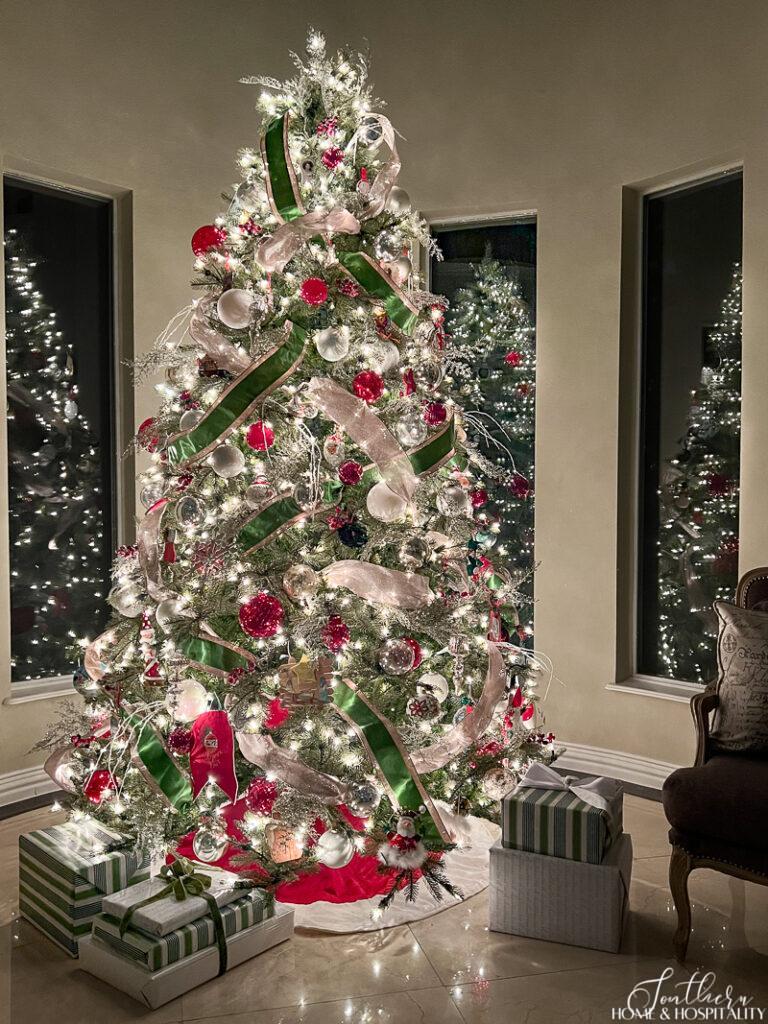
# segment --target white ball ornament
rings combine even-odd
[[[451,484],[443,489],[438,495],[436,500],[437,508],[443,515],[451,517],[472,516],[472,505],[469,493],[458,484]]]
[[[321,357],[329,362],[336,362],[345,358],[349,352],[350,346],[350,329],[345,325],[337,327],[329,327],[317,332],[314,339],[317,350]]]
[[[403,256],[387,264],[386,268],[392,280],[398,285],[402,285],[407,281],[413,270],[411,262],[407,257]]]
[[[369,513],[376,519],[382,522],[389,523],[395,521],[403,516],[407,508],[405,500],[390,489],[383,480],[371,486],[366,499],[366,505]]]
[[[369,362],[370,368],[381,375],[384,375],[398,366],[400,359],[400,353],[398,348],[394,343],[387,341],[380,341],[375,344],[369,358]]]
[[[439,673],[431,672],[427,672],[418,679],[417,693],[422,694],[430,693],[441,703],[447,699],[449,692],[449,684],[445,676]]]
[[[200,409],[190,409],[185,412],[182,415],[179,422],[180,429],[184,431],[190,430],[197,426],[203,418],[204,414]]]
[[[405,215],[411,211],[411,200],[409,194],[402,188],[395,185],[390,191],[386,204],[386,209],[390,212],[397,216]]]
[[[315,847],[315,856],[320,863],[332,869],[341,869],[351,861],[354,854],[354,844],[347,834],[338,830],[330,830],[323,833],[319,838]]]
[[[235,330],[241,330],[250,326],[252,319],[252,308],[254,301],[254,293],[244,289],[235,288],[225,291],[219,298],[217,304],[217,312],[219,320],[226,326]]]
[[[208,710],[209,695],[204,686],[195,679],[186,679],[172,685],[166,697],[166,705],[176,721],[186,723],[194,721],[198,716]]]
[[[209,461],[216,474],[223,479],[231,479],[242,473],[245,468],[245,456],[240,449],[228,444],[222,444],[211,453]]]

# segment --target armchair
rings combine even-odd
[[[768,757],[720,752],[713,748],[710,736],[710,715],[718,708],[720,699],[711,683],[704,691],[691,699],[691,710],[698,736],[694,767],[676,770],[665,781],[662,794],[663,807],[670,825],[669,837],[672,848],[669,871],[669,882],[678,917],[673,943],[676,959],[681,963],[685,959],[691,928],[691,916],[687,877],[695,868],[707,868],[760,884],[768,885],[768,832],[765,827],[768,810]],[[768,566],[747,572],[738,583],[735,604],[748,609],[768,609]]]

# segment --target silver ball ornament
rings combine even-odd
[[[342,360],[348,355],[350,347],[350,329],[345,325],[337,327],[328,327],[318,332],[314,337],[315,345],[320,356],[328,362],[337,362]]]
[[[472,516],[472,510],[471,499],[468,492],[458,484],[450,484],[439,492],[436,501],[437,507],[441,514],[450,517]]]
[[[141,503],[145,508],[149,508],[162,498],[164,494],[164,486],[160,483],[152,483],[143,487],[139,495]]]
[[[413,407],[405,412],[398,420],[395,426],[395,433],[400,443],[408,447],[419,444],[425,440],[428,434],[428,427],[424,420],[420,408]]]
[[[406,568],[414,568],[424,565],[431,555],[431,549],[429,544],[424,538],[417,536],[413,536],[404,541],[400,548],[399,555],[401,561]]]
[[[314,596],[320,585],[320,575],[308,565],[297,564],[286,570],[282,580],[283,588],[291,600],[306,600]]]
[[[378,655],[379,664],[385,673],[397,676],[404,675],[414,667],[415,657],[413,648],[402,639],[390,639],[383,644]]]
[[[108,602],[117,612],[129,618],[137,618],[145,608],[145,600],[140,587],[135,584],[130,583],[115,587],[109,592]]]
[[[183,526],[187,527],[199,525],[204,520],[204,513],[197,499],[190,495],[184,495],[178,502],[176,506],[176,517],[178,522]]]
[[[201,826],[196,832],[192,842],[193,855],[203,863],[213,863],[222,857],[227,849],[228,843],[226,836],[219,832]]]
[[[377,787],[371,782],[365,781],[350,783],[344,794],[344,803],[353,815],[363,818],[369,817],[377,808],[381,800],[381,794]]]
[[[358,135],[362,143],[369,148],[375,148],[380,144],[383,136],[383,127],[379,119],[376,115],[366,115],[362,120],[358,131]]]
[[[245,468],[245,456],[240,449],[228,444],[222,444],[211,453],[209,461],[215,473],[223,479],[231,479],[242,473]]]
[[[245,501],[249,508],[256,510],[262,507],[268,502],[274,498],[276,493],[272,484],[266,481],[255,481],[246,488],[245,495]]]
[[[485,773],[482,779],[481,784],[483,791],[488,798],[494,800],[501,800],[516,784],[516,779],[513,773],[499,766],[490,769]]]
[[[390,228],[386,228],[379,233],[374,240],[374,250],[377,260],[385,262],[390,262],[399,258],[402,253],[403,243],[402,236],[396,229]]]
[[[391,190],[386,202],[386,209],[396,216],[404,216],[412,210],[410,195],[401,187],[394,185]]]

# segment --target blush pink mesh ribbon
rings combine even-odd
[[[318,235],[349,234],[358,234],[361,226],[357,218],[347,210],[340,207],[336,207],[329,211],[312,211],[293,220],[284,222],[272,235],[261,242],[255,254],[256,262],[268,273],[282,271],[285,266],[307,241]]]
[[[428,580],[419,574],[391,569],[368,562],[349,559],[337,561],[322,570],[322,575],[329,587],[344,587],[366,601],[406,609],[415,609],[424,607],[434,601],[434,595],[430,589]]]

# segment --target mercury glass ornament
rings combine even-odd
[[[332,362],[340,361],[348,355],[350,347],[350,330],[347,326],[343,325],[338,327],[329,327],[317,332],[314,338],[315,345],[320,356],[327,361]]]
[[[149,508],[162,498],[164,494],[164,488],[162,484],[158,482],[149,484],[142,488],[140,495],[140,501],[145,508]]]
[[[72,420],[76,418],[78,414],[78,407],[76,402],[70,399],[64,403],[64,415],[68,420]]]
[[[377,808],[381,799],[381,794],[377,787],[371,782],[365,781],[350,783],[345,792],[343,802],[353,815],[363,818],[368,818]]]
[[[408,447],[420,444],[428,436],[428,428],[423,418],[421,410],[417,406],[407,410],[398,420],[395,426],[395,433],[400,443]]]
[[[449,684],[446,678],[442,674],[434,672],[426,672],[418,679],[417,691],[420,695],[424,693],[431,693],[440,704],[445,701],[449,693]]]
[[[366,115],[362,120],[358,131],[361,142],[366,146],[370,148],[375,148],[380,144],[383,136],[383,127],[379,119],[376,115]]]
[[[318,839],[314,851],[317,860],[322,864],[333,869],[339,869],[345,866],[351,861],[354,854],[354,844],[347,834],[339,830],[327,830]]]
[[[431,549],[429,544],[424,538],[417,536],[413,536],[404,541],[400,548],[399,554],[402,564],[407,568],[414,568],[424,565],[431,555]]]
[[[398,494],[391,490],[384,481],[379,481],[370,488],[366,497],[366,507],[372,517],[382,522],[389,523],[401,518],[405,513],[407,506],[406,501]]]
[[[192,847],[194,856],[203,863],[212,863],[221,858],[227,849],[228,841],[225,835],[219,832],[201,826],[196,832],[193,838]]]
[[[383,644],[378,655],[379,664],[385,673],[392,675],[399,676],[405,674],[413,668],[415,660],[413,647],[401,639],[390,639]]]
[[[129,618],[134,618],[140,615],[144,609],[145,601],[141,588],[137,584],[130,583],[112,588],[107,599],[109,604],[119,613]]]
[[[397,367],[400,361],[400,353],[398,348],[394,343],[387,341],[380,341],[373,345],[370,353],[368,357],[368,363],[371,369],[383,376],[384,375]]]
[[[248,486],[245,492],[245,501],[249,508],[256,510],[260,508],[275,497],[276,492],[272,484],[267,481],[255,481]]]
[[[395,185],[391,189],[386,202],[386,209],[396,216],[403,216],[410,212],[411,208],[411,200],[409,194],[401,187]]]
[[[179,426],[182,431],[190,430],[197,426],[203,418],[204,414],[202,410],[196,409],[190,409],[185,412],[182,415],[179,422]]]
[[[501,800],[516,784],[516,779],[513,773],[499,766],[490,769],[485,773],[482,779],[481,784],[483,791],[488,798],[494,800]]]
[[[233,288],[224,292],[217,301],[217,312],[219,320],[226,326],[235,330],[243,330],[250,325],[252,318],[252,308],[254,301],[254,293],[244,289]]]
[[[245,456],[240,449],[228,444],[223,444],[214,450],[210,456],[209,461],[216,474],[224,479],[231,479],[242,473],[245,467]]]
[[[287,569],[282,580],[283,588],[291,600],[308,600],[316,593],[320,585],[320,578],[317,572],[308,565],[296,564]]]
[[[179,499],[176,508],[176,516],[177,520],[182,526],[189,527],[200,524],[204,518],[204,513],[197,499],[190,495],[185,495]]]
[[[182,601],[179,597],[169,597],[159,602],[155,611],[155,616],[157,623],[167,633],[169,625],[173,622],[186,617],[184,605]]]
[[[337,466],[346,458],[346,448],[341,438],[337,435],[333,434],[326,438],[323,444],[323,455],[326,461],[332,466]]]
[[[305,510],[311,509],[317,506],[319,502],[319,494],[317,490],[309,481],[302,480],[297,483],[293,489],[293,497],[299,507]]]
[[[377,260],[385,262],[390,262],[399,258],[402,253],[403,242],[402,237],[396,229],[391,228],[387,228],[378,233],[374,240],[374,250]]]
[[[472,516],[472,510],[471,499],[468,492],[458,484],[450,484],[438,493],[436,501],[437,507],[441,514],[450,517]]]

